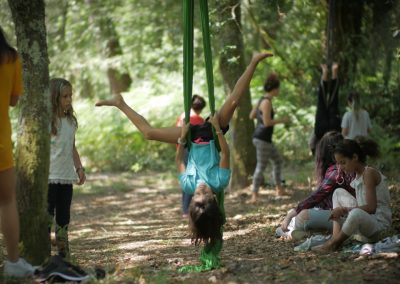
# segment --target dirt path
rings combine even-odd
[[[384,283],[397,283],[400,276],[400,262],[397,254],[375,258],[360,258],[355,254],[348,254],[341,252],[325,256],[319,256],[312,252],[298,253],[293,251],[294,243],[274,238],[274,232],[286,211],[309,193],[309,185],[288,185],[290,197],[277,199],[273,195],[273,190],[262,190],[260,202],[256,206],[245,203],[249,197],[249,188],[227,194],[226,201],[227,223],[225,227],[222,259],[224,267],[210,272],[181,274],[176,270],[182,264],[198,264],[199,248],[190,245],[187,223],[180,215],[180,193],[175,179],[155,173],[145,175],[93,175],[89,177],[88,185],[93,193],[77,192],[74,198],[71,221],[71,247],[73,260],[85,267],[101,266],[107,270],[107,277],[102,283],[266,283],[274,282],[283,283]],[[400,186],[391,186],[392,199],[399,209],[400,205]],[[400,232],[398,208],[395,216],[396,233]]]

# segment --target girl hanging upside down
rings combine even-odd
[[[98,101],[95,106],[114,106],[121,110],[148,140],[155,140],[170,143],[178,143],[180,149],[177,153],[176,159],[180,176],[180,181],[183,191],[194,194],[189,209],[189,222],[192,233],[192,241],[197,244],[203,241],[206,246],[202,254],[207,253],[207,248],[219,251],[222,247],[222,227],[224,222],[223,199],[224,188],[228,185],[231,173],[229,169],[229,149],[223,134],[228,130],[230,121],[241,97],[243,96],[248,88],[258,63],[267,57],[271,57],[272,53],[261,53],[254,55],[250,63],[235,85],[231,93],[226,99],[220,110],[203,124],[194,126],[155,128],[151,126],[145,118],[128,106],[121,95],[114,95],[111,99]],[[185,168],[182,158],[182,147],[187,143],[185,139],[189,130],[191,131],[191,144],[188,164]],[[219,266],[219,256],[208,264],[208,268],[203,267],[198,270],[212,269]],[[213,140],[212,126],[214,127],[221,150],[220,154],[215,146],[216,141]]]

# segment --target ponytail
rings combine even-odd
[[[359,120],[361,107],[360,98],[360,96],[358,92],[352,91],[354,92],[349,93],[348,98],[347,98],[349,103],[351,104],[351,108],[355,115],[356,120]]]
[[[357,136],[354,140],[346,139],[339,143],[335,148],[334,153],[343,155],[343,156],[351,159],[355,153],[358,157],[359,161],[365,163],[367,156],[374,158],[378,157],[380,153],[379,150],[378,144],[374,141],[370,139],[366,138],[362,136]]]

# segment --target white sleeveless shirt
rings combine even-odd
[[[60,183],[61,184],[73,184],[78,181],[78,177],[75,170],[74,166],[73,157],[73,150],[76,128],[74,124],[67,118],[64,117],[60,119],[57,135],[51,135],[49,179],[48,182],[50,184]]]
[[[382,225],[382,229],[387,229],[391,226],[392,216],[392,212],[390,206],[390,195],[386,180],[386,177],[379,172],[381,179],[380,183],[376,186],[377,206],[375,214],[374,214],[378,221]],[[363,175],[357,177],[352,181],[350,185],[355,189],[357,202],[358,206],[362,206],[367,204],[366,199],[366,191],[363,178]]]

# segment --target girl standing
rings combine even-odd
[[[78,185],[83,185],[86,179],[84,167],[83,167],[77,150],[75,146],[75,134],[78,124],[72,106],[72,86],[67,80],[59,78],[55,78],[50,81],[50,88],[52,107],[51,136],[50,168],[49,175],[48,200],[48,212],[50,216],[49,233],[51,233],[51,225],[55,216],[56,222],[55,233],[58,252],[61,256],[66,257],[69,255],[68,231],[68,227],[70,220],[70,209],[73,192],[73,184],[77,182]]]
[[[371,128],[371,123],[369,115],[367,111],[361,108],[360,97],[359,93],[355,92],[351,92],[347,98],[348,104],[351,110],[346,112],[343,117],[341,125],[342,129],[342,133],[344,137],[349,139],[353,139],[357,136],[367,136]]]
[[[0,26],[0,124],[0,194],[1,230],[3,234],[3,239],[7,252],[8,260],[4,260],[4,275],[8,277],[23,277],[30,276],[34,273],[34,268],[22,258],[19,257],[18,249],[19,237],[19,219],[16,200],[16,177],[12,151],[11,126],[9,115],[9,107],[15,107],[20,96],[23,92],[22,69],[20,58],[15,48],[9,45],[3,32]]]
[[[356,234],[360,234],[368,241],[373,241],[379,239],[379,233],[389,228],[391,224],[390,196],[385,176],[376,169],[366,165],[366,156],[376,157],[379,153],[378,146],[374,141],[366,139],[362,137],[357,137],[355,141],[347,139],[337,145],[334,152],[335,159],[341,168],[347,172],[355,172],[356,178],[352,181],[352,185],[355,189],[356,193],[356,199],[343,190],[335,190],[333,197],[333,210],[330,217],[333,221],[333,234],[330,240],[316,249],[323,251],[330,251],[337,250],[347,238]]]
[[[278,78],[276,74],[270,74],[265,82],[264,87],[265,94],[260,99],[256,107],[250,112],[250,119],[257,119],[257,125],[253,135],[253,143],[256,147],[257,159],[257,165],[253,177],[252,197],[251,202],[254,203],[257,201],[259,188],[264,180],[263,174],[268,162],[272,160],[273,166],[273,175],[276,188],[276,195],[284,195],[283,188],[281,184],[281,175],[282,159],[272,140],[274,125],[282,123],[287,123],[289,119],[285,117],[281,119],[274,119],[275,114],[272,103],[273,98],[279,95],[280,80]]]

